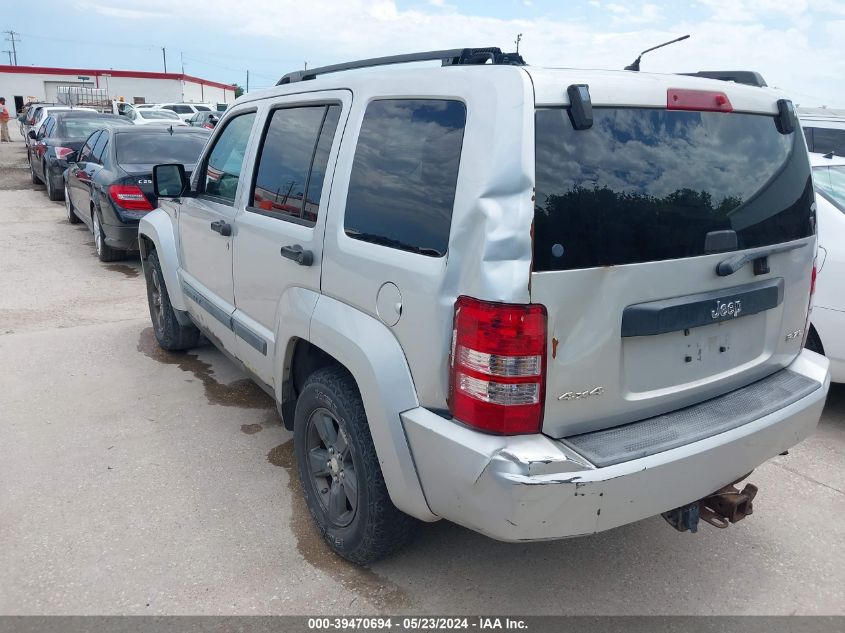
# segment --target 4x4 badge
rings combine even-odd
[[[578,392],[566,392],[558,397],[558,401],[568,401],[586,398],[592,396],[601,396],[605,391],[605,387],[600,386],[592,389]]]
[[[715,309],[711,310],[711,318],[716,319],[728,316],[738,317],[740,314],[742,309],[740,300],[725,302],[721,302],[720,300],[716,300],[716,305]]]

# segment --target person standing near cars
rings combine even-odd
[[[8,129],[8,124],[10,117],[9,111],[4,97],[0,97],[0,141],[5,142],[11,142]]]

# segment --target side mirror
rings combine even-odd
[[[28,132],[28,137],[31,139],[35,140],[37,137],[36,131],[34,129],[30,129]]]
[[[189,184],[183,164],[163,164],[154,166],[153,171],[153,186],[155,194],[158,198],[179,198],[189,190]]]

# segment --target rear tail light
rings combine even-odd
[[[127,210],[144,211],[150,211],[154,209],[140,188],[136,185],[113,185],[109,187],[109,194],[114,203],[123,209]]]
[[[463,296],[456,300],[450,364],[449,406],[452,416],[463,423],[486,432],[501,434],[516,434],[539,433],[542,424],[545,390],[547,316],[545,307],[537,304],[508,304],[487,302]]]
[[[809,299],[802,342],[802,348],[805,346],[809,332],[811,323],[811,319],[817,276],[817,267],[816,260],[814,260],[811,274]]]
[[[212,124],[206,123],[201,127],[208,129],[214,129],[214,127]]]
[[[667,90],[667,110],[705,111],[726,112],[732,112],[733,108],[726,94],[718,91],[710,91],[679,89],[671,88]]]
[[[55,152],[57,159],[62,160],[66,158],[70,154],[74,151],[72,148],[60,147],[55,147]]]

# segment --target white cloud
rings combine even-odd
[[[841,53],[842,25],[833,20],[845,3],[821,0],[699,0],[711,15],[698,22],[674,21],[652,2],[600,4],[608,20],[594,24],[582,19],[555,19],[546,15],[509,19],[472,14],[451,6],[449,11],[432,8],[400,9],[393,0],[355,0],[303,3],[297,0],[252,0],[248,11],[230,0],[146,0],[143,6],[148,12],[167,13],[172,20],[184,20],[184,29],[198,33],[211,29],[230,35],[225,47],[232,55],[309,60],[310,65],[419,50],[494,45],[510,49],[517,33],[524,34],[519,50],[530,63],[537,65],[621,69],[645,48],[690,32],[690,40],[645,55],[642,64],[643,71],[676,72],[714,69],[748,69],[760,71],[770,84],[794,92],[795,101],[807,105],[845,105],[845,61]],[[135,0],[113,0],[108,10],[138,10]],[[291,16],[296,16],[297,29],[290,28]],[[279,76],[289,69],[279,66]]]
[[[152,19],[167,18],[167,12],[143,10],[135,8],[125,8],[88,3],[83,3],[78,6],[87,10],[91,10],[104,16],[128,19]]]

